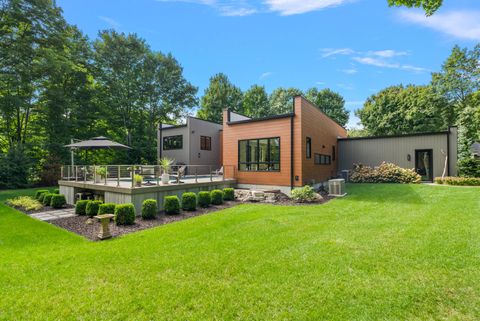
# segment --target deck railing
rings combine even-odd
[[[98,184],[118,186],[128,186],[133,188],[148,185],[161,185],[163,171],[160,165],[65,165],[61,167],[61,180]],[[169,177],[169,184],[176,183],[182,183],[181,179],[187,179],[192,182],[222,181],[228,179],[234,179],[236,175],[236,170],[235,166],[224,166],[220,167],[211,165],[172,165],[168,171]],[[179,176],[179,172],[184,174]]]

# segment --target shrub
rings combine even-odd
[[[39,200],[40,199],[40,195],[42,194],[49,193],[49,191],[47,190],[37,190],[35,194],[35,199]]]
[[[438,184],[444,184],[458,186],[480,186],[480,178],[466,177],[446,177],[442,180],[441,178],[436,178],[435,181]]]
[[[65,195],[61,194],[52,194],[51,199],[50,205],[54,208],[61,208],[66,204],[66,200]]]
[[[216,190],[212,190],[210,194],[211,194],[211,203],[214,205],[219,205],[223,204],[224,200],[223,196],[223,192],[221,190],[215,189]]]
[[[89,201],[90,200],[78,200],[75,205],[75,214],[80,215],[86,215],[86,207]]]
[[[312,187],[308,185],[305,185],[307,186],[296,188],[294,188],[291,193],[291,195],[292,199],[296,202],[302,203],[307,202],[311,202],[315,201],[317,197],[316,193]]]
[[[56,194],[49,193],[45,193],[44,195],[43,193],[43,199],[42,201],[43,205],[48,206],[50,205],[52,196]]]
[[[13,199],[9,199],[5,202],[10,206],[17,207],[17,208],[21,208],[26,211],[32,211],[39,210],[43,207],[42,203],[37,200],[34,198],[27,196],[20,196]]]
[[[98,210],[97,214],[99,215],[106,214],[114,214],[115,210],[116,204],[112,203],[103,203],[105,204],[100,204]]]
[[[54,189],[52,193],[54,194],[58,194],[56,195],[60,194],[60,190],[57,188],[55,189]]]
[[[135,223],[135,208],[133,204],[129,203],[125,204],[116,205],[114,213],[115,217],[114,217],[116,225],[131,225]]]
[[[158,208],[157,201],[153,199],[148,199],[144,201],[142,205],[141,214],[142,218],[147,219],[153,219],[157,216]]]
[[[391,163],[387,163],[383,162],[379,167],[373,168],[359,164],[355,165],[351,175],[350,180],[355,183],[419,183],[421,180],[421,176],[412,169],[405,169]]]
[[[92,201],[88,201],[86,208],[86,215],[90,217],[92,217],[98,214],[98,212],[100,204],[102,204],[102,201],[96,200]]]
[[[466,158],[460,161],[459,160],[458,167],[460,176],[467,177],[471,177],[480,178],[480,159],[476,159],[472,157],[473,158]]]
[[[210,206],[211,200],[210,192],[206,191],[202,191],[198,193],[198,204],[199,206],[205,208]]]
[[[179,200],[177,196],[166,196],[164,199],[164,209],[166,214],[178,214],[180,210],[180,204]]]
[[[197,202],[197,197],[195,193],[191,192],[187,192],[182,194],[182,199],[181,201],[182,205],[182,209],[186,211],[194,211],[196,210]]]
[[[234,188],[225,188],[223,189],[224,199],[226,201],[233,201],[235,198],[235,193]]]
[[[41,193],[38,198],[38,201],[43,204],[43,200],[45,195],[49,193]]]

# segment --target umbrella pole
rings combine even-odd
[[[71,165],[73,169],[74,163],[74,151],[72,147],[71,150]],[[75,143],[74,142],[73,138],[71,138],[71,144]]]

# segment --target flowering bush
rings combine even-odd
[[[379,167],[373,168],[360,164],[356,164],[350,177],[350,180],[355,183],[419,183],[421,180],[421,176],[411,169],[405,169],[398,166],[394,164],[390,163],[383,162]]]

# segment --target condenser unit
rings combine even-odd
[[[345,179],[333,179],[328,181],[329,196],[340,197],[346,196],[346,192]]]

